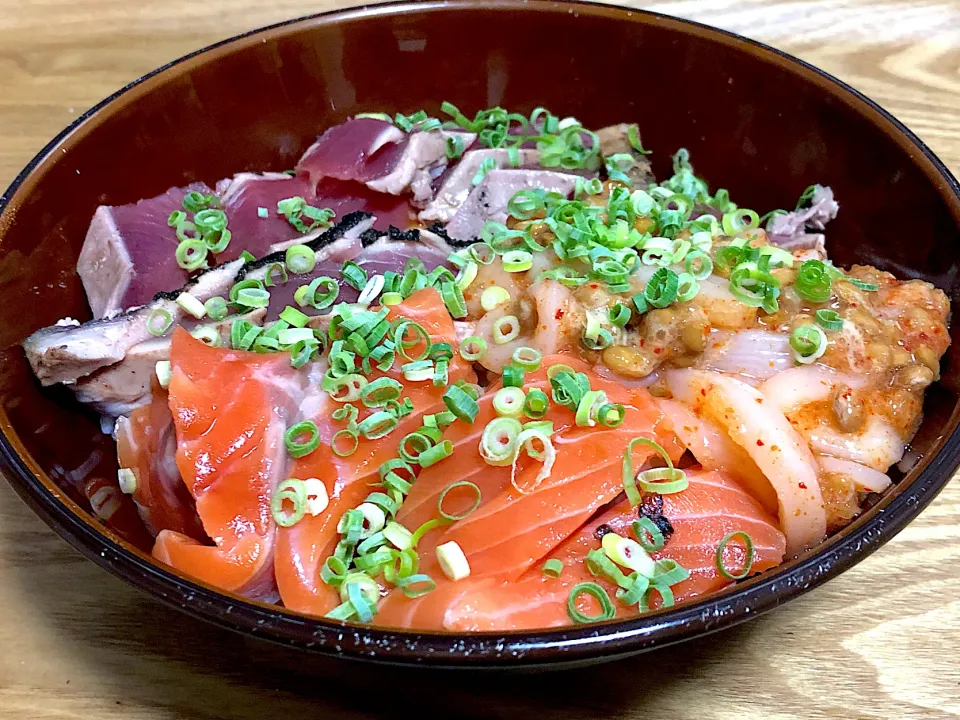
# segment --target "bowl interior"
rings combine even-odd
[[[921,277],[946,290],[956,308],[960,210],[955,187],[934,160],[874,107],[815,71],[766,48],[690,23],[606,7],[536,2],[462,2],[378,7],[324,16],[270,29],[203,52],[150,77],[85,118],[23,173],[0,217],[0,280],[5,291],[0,310],[0,425],[25,467],[39,477],[47,493],[83,501],[83,483],[116,473],[113,442],[101,433],[97,418],[77,405],[64,388],[40,391],[17,344],[33,331],[66,316],[87,320],[89,313],[74,266],[89,221],[97,205],[128,203],[198,179],[210,183],[244,170],[289,169],[321,130],[363,110],[439,113],[440,101],[449,100],[468,113],[496,104],[527,113],[539,104],[595,127],[619,121],[637,122],[659,177],[670,173],[671,153],[686,146],[696,169],[715,187],[727,187],[735,202],[760,210],[792,206],[803,189],[814,182],[832,186],[842,207],[828,231],[830,251],[838,264],[869,263],[904,277]],[[928,392],[924,422],[912,446],[925,459],[900,482],[893,494],[903,492],[956,428],[960,375],[956,342],[945,356],[942,381]],[[145,551],[151,542],[127,505],[110,521],[114,532]],[[876,508],[844,532],[853,532],[872,521]]]

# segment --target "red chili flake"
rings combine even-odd
[[[757,446],[762,447],[764,446],[764,442],[762,440],[758,439],[757,440],[756,442]]]
[[[700,392],[702,396],[706,396],[706,390],[702,388],[700,391]]]
[[[555,319],[559,320],[563,318],[565,311],[562,309],[558,309],[555,314]]]
[[[640,348],[645,347],[645,339],[641,338],[640,343]]]
[[[807,489],[807,487],[805,483],[803,482],[799,482],[798,485],[801,489]]]
[[[589,285],[590,289],[597,289],[599,286],[597,284],[593,283]]]
[[[660,354],[661,352],[661,348],[657,347],[658,348],[654,348],[654,353],[656,354]]]

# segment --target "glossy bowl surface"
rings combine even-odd
[[[943,380],[928,392],[925,420],[912,446],[922,458],[872,510],[815,550],[773,571],[697,602],[631,620],[563,630],[492,635],[415,634],[375,628],[348,628],[234,597],[176,575],[150,559],[148,538],[128,505],[106,527],[90,514],[78,489],[87,478],[115,476],[114,444],[65,389],[40,392],[18,345],[27,334],[66,315],[85,320],[89,313],[74,265],[89,221],[98,204],[125,204],[198,179],[210,183],[244,170],[282,170],[291,166],[322,129],[360,111],[412,112],[422,107],[435,114],[444,98],[469,111],[498,104],[527,113],[539,104],[595,127],[618,121],[637,121],[659,177],[669,172],[670,156],[681,145],[688,148],[697,171],[749,208],[789,207],[804,187],[816,181],[833,187],[843,209],[828,233],[832,257],[841,264],[865,262],[907,277],[923,277],[945,290],[956,308],[960,230],[960,188],[941,162],[905,127],[870,101],[826,74],[775,50],[724,32],[677,19],[600,5],[510,0],[386,4],[335,12],[269,27],[207,48],[147,75],[92,109],[43,149],[0,199],[0,348],[0,452],[7,476],[20,495],[63,537],[97,563],[168,604],[227,628],[310,651],[393,663],[480,667],[557,666],[621,657],[734,625],[800,595],[859,561],[897,533],[930,502],[960,464],[958,344],[943,359]]]

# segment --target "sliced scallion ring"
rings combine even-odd
[[[722,539],[717,549],[715,558],[718,571],[722,576],[730,580],[737,581],[744,579],[750,575],[754,560],[754,544],[752,538],[747,532],[741,531],[737,531],[728,534]],[[742,568],[739,573],[733,571],[725,565],[723,554],[728,545],[735,539],[741,539],[745,546],[745,557]]]
[[[441,516],[450,521],[458,521],[464,519],[475,511],[480,505],[482,501],[482,494],[480,488],[474,483],[467,481],[459,481],[451,484],[442,491],[438,499],[437,507]],[[452,491],[460,487],[469,489],[473,496],[472,502],[469,508],[465,511],[458,513],[450,513],[444,510],[444,502],[448,494]]]
[[[811,364],[824,355],[826,351],[828,343],[826,335],[822,329],[816,325],[805,325],[795,329],[791,334],[790,343],[795,360],[801,364]]]

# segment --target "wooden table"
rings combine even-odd
[[[954,482],[916,522],[875,555],[841,577],[775,613],[710,638],[620,664],[565,673],[514,677],[450,675],[369,669],[349,663],[319,660],[309,668],[291,669],[271,650],[166,609],[77,555],[23,505],[5,483],[0,483],[0,717],[168,718],[375,717],[384,704],[369,682],[385,683],[384,692],[427,716],[453,712],[457,717],[634,718],[942,718],[960,715],[960,487]],[[201,46],[251,28],[352,2],[289,0],[0,0],[0,186],[5,186],[37,150],[84,109],[146,71]],[[761,40],[800,56],[845,80],[884,105],[921,136],[955,172],[960,171],[960,0],[891,1],[847,0],[680,0],[657,3],[653,9],[714,24]]]

